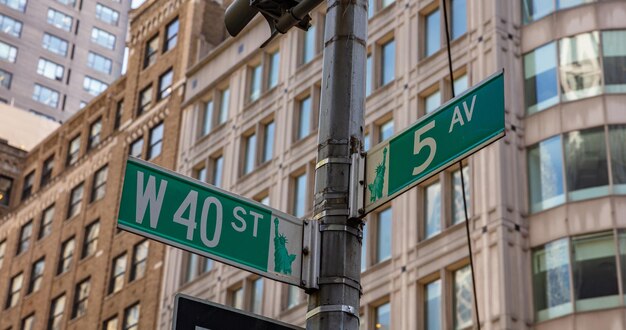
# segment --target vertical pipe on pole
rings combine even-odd
[[[309,292],[307,320],[307,329],[344,329],[357,330],[359,326],[359,305],[361,292],[360,279],[361,233],[361,219],[349,218],[350,166],[351,155],[362,151],[365,93],[365,73],[367,26],[367,0],[327,0],[327,10],[324,43],[324,60],[319,118],[318,152],[315,181],[314,220],[319,221],[321,234],[320,270],[318,282],[319,289]]]

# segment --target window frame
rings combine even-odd
[[[73,187],[70,191],[66,219],[71,219],[81,213],[82,209],[82,204],[84,197],[84,180]]]
[[[106,193],[106,189],[108,177],[108,164],[105,164],[97,170],[94,174],[92,181],[90,196],[90,203],[97,201],[105,197]]]
[[[90,223],[85,227],[82,247],[81,250],[81,260],[93,255],[97,252],[100,230],[100,222],[98,218]]]
[[[147,158],[150,160],[155,158],[161,155],[163,151],[163,144],[165,131],[164,122],[162,121],[153,126],[149,131],[149,136],[148,151]],[[161,131],[160,136],[155,138],[157,131]],[[156,151],[158,145],[158,154]]]
[[[62,242],[58,261],[56,272],[55,274],[58,276],[67,273],[70,269],[72,267],[75,250],[75,236],[71,236]]]

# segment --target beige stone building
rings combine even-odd
[[[156,325],[162,274],[164,246],[136,235],[116,229],[117,210],[125,161],[128,155],[142,158],[173,170],[177,158],[180,115],[186,67],[200,45],[206,50],[223,39],[223,34],[211,35],[193,21],[218,21],[222,12],[218,5],[188,0],[150,0],[131,13],[128,43],[130,57],[127,74],[113,83],[109,88],[27,153],[0,143],[0,193],[11,197],[0,202],[0,257],[0,329],[154,329]],[[204,40],[192,45],[190,40]]]
[[[463,163],[468,185],[471,238],[475,263],[478,307],[482,329],[626,329],[626,149],[626,5],[625,1],[444,0],[370,0],[365,131],[367,148],[412,124],[450,98],[452,85],[458,94],[501,69],[505,70],[506,138],[474,154]],[[319,105],[325,8],[321,7],[313,15],[313,26],[307,33],[295,29],[261,49],[257,48],[269,35],[264,19],[258,17],[236,38],[231,38],[191,63],[186,75],[177,170],[299,217],[312,217],[312,196],[316,158],[317,109]],[[361,321],[362,329],[463,329],[475,326],[458,165],[454,165],[367,216],[363,235]],[[300,290],[169,247],[165,251],[163,290],[160,298],[159,327],[167,330],[172,323],[174,294],[181,292],[229,305],[301,326],[305,325],[306,295]],[[450,12],[454,80],[448,78],[442,1],[446,1]]]
[[[7,0],[0,3],[0,100],[22,109],[36,113],[57,121],[65,121],[69,118],[121,75],[131,0],[110,0],[96,1],[74,0]]]

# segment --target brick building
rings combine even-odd
[[[0,278],[6,279],[0,282],[0,328],[27,329],[119,329],[155,329],[162,275],[163,245],[116,229],[117,208],[125,160],[129,154],[171,169],[175,168],[185,67],[188,60],[199,46],[209,49],[211,40],[224,36],[205,36],[201,26],[197,28],[191,24],[203,15],[221,15],[220,7],[187,0],[150,0],[130,14],[128,72],[28,153],[10,150],[3,154],[0,176],[12,179],[8,208],[0,205],[2,213],[9,213],[0,220]],[[192,45],[189,40],[203,40]],[[197,10],[205,7],[213,10]]]

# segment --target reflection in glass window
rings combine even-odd
[[[592,32],[580,34],[569,38],[564,38],[559,41],[559,71],[562,96],[563,101],[574,100],[599,94],[601,91],[602,79],[602,75],[599,57],[599,32]]]
[[[460,170],[453,172],[452,178],[453,184],[452,212],[453,219],[453,224],[465,221],[465,217],[461,179],[461,174]],[[462,170],[463,174],[465,195],[467,203],[468,217],[470,213],[471,198],[470,191],[470,178],[468,166],[464,166]]]
[[[613,126],[609,126],[609,141],[611,156],[611,164],[613,179],[614,190],[619,193],[626,194],[626,142],[626,125],[615,125]]]
[[[306,182],[306,174],[303,174],[295,178],[294,197],[294,203],[293,212],[296,217],[300,217],[304,216],[306,209],[306,191],[307,187]]]
[[[606,154],[604,127],[599,127],[580,131],[574,131],[567,133],[564,137],[564,141],[566,172],[566,179],[569,196],[572,200],[577,200],[607,194],[609,181],[608,175],[607,152]]]
[[[262,65],[258,64],[250,69],[249,93],[249,101],[251,102],[256,101],[260,97],[261,93],[262,71]]]
[[[396,1],[394,0],[382,0],[382,8],[384,8],[390,5]]]
[[[454,79],[453,83],[455,94],[455,95],[459,95],[468,89],[469,85],[468,78],[467,74],[462,74],[464,75],[458,77]]]
[[[534,294],[535,318],[538,321],[542,321],[571,313],[573,310],[571,299],[571,288],[569,272],[569,242],[567,237],[547,244],[543,247],[533,252],[533,289]]]
[[[139,137],[139,138],[132,142],[129,149],[129,155],[137,158],[141,158],[143,150],[143,137]]]
[[[10,201],[10,197],[11,193],[13,180],[11,178],[3,176],[0,175],[0,205],[8,206]]]
[[[221,124],[225,122],[228,118],[228,111],[229,107],[230,93],[228,88],[227,88],[223,90],[222,89],[220,100],[220,112],[218,118],[218,124]]]
[[[311,120],[312,104],[312,100],[310,96],[307,96],[306,98],[300,101],[299,114],[298,116],[299,118],[297,136],[297,140],[302,139],[310,134],[311,130]]]
[[[427,57],[433,54],[440,49],[440,21],[439,8],[426,16],[426,22],[425,45],[425,56]]]
[[[425,286],[425,330],[438,330],[442,329],[441,324],[441,280],[439,279],[430,283]]]
[[[584,311],[612,307],[620,305],[620,300],[618,287],[617,268],[615,254],[615,244],[612,231],[607,233],[597,234],[574,238],[572,240],[572,265],[574,293],[576,301],[576,311]]]
[[[252,304],[251,309],[252,313],[259,314],[261,314],[262,310],[263,300],[262,302],[263,292],[263,280],[264,279],[260,278],[253,281],[251,302]]]
[[[67,55],[68,47],[68,42],[60,38],[50,34],[44,32],[42,43],[42,47],[47,50],[58,55],[65,56]]]
[[[437,90],[437,91],[425,97],[425,113],[428,114],[436,110],[441,104],[441,94],[439,90]],[[458,96],[458,91],[457,94]]]
[[[65,293],[52,301],[50,305],[50,309],[48,321],[48,330],[58,330],[62,329],[62,323],[63,315],[65,307]]]
[[[51,61],[41,58],[38,60],[37,73],[41,75],[50,79],[55,80],[62,81],[64,74],[64,67]]]
[[[25,12],[27,1],[28,0],[0,0],[0,4],[4,5],[10,8],[21,12]]]
[[[146,42],[145,50],[144,55],[143,68],[145,68],[149,66],[155,62],[156,60],[158,50],[158,46],[159,42],[158,35],[156,35]]]
[[[204,107],[203,118],[203,122],[201,136],[205,136],[206,135],[210,132],[212,128],[213,114],[213,104],[214,106],[213,100],[210,100],[205,103]]]
[[[557,0],[557,9],[563,9],[580,5],[585,3],[589,3],[594,1],[596,0]]]
[[[167,25],[166,30],[164,49],[164,52],[169,50],[176,46],[178,36],[179,24],[178,17],[171,22]]]
[[[35,84],[33,92],[32,99],[36,101],[56,109],[57,105],[58,107],[59,96],[58,92],[38,84]]]
[[[19,21],[12,18],[3,14],[0,14],[0,31],[15,37],[20,37],[23,24]]]
[[[454,301],[453,306],[454,310],[453,313],[454,329],[464,329],[469,328],[472,324],[472,312],[473,308],[472,299],[472,277],[470,265],[468,265],[454,272],[454,294],[453,299]]]
[[[102,21],[109,24],[116,25],[118,24],[119,17],[119,13],[115,10],[109,7],[100,4],[100,3],[96,3],[96,18],[97,18]]]
[[[395,75],[395,41],[391,40],[384,44],[381,48],[382,52],[381,79],[381,87],[394,80]]]
[[[530,114],[540,111],[558,103],[557,76],[556,51],[556,43],[553,42],[538,48],[528,54],[524,55],[524,74],[525,104],[527,109],[527,113]]]
[[[316,30],[316,26],[312,25],[309,30],[304,33],[304,37],[302,53],[302,64],[306,64],[312,60],[315,54],[315,46]]]
[[[83,90],[87,91],[90,94],[96,96],[108,88],[107,84],[101,81],[91,77],[87,76],[84,77],[83,86]]]
[[[376,263],[381,262],[390,258],[391,258],[392,240],[392,208],[388,208],[378,213],[377,218],[377,254]]]
[[[435,182],[424,189],[425,200],[424,203],[424,214],[425,234],[425,238],[429,238],[437,234],[441,231],[441,186],[440,182]]]
[[[112,61],[104,56],[94,53],[90,51],[88,54],[88,59],[87,63],[89,67],[97,71],[107,74],[111,74],[112,66]]]
[[[263,153],[262,162],[266,162],[272,159],[273,155],[273,150],[275,125],[273,121],[265,125],[264,130]]]
[[[287,309],[291,308],[295,306],[299,303],[300,299],[300,290],[298,287],[291,285],[288,286],[287,299]]]
[[[451,24],[452,39],[456,39],[465,33],[467,29],[467,21],[466,4],[466,0],[451,0],[452,19]]]
[[[245,153],[244,170],[244,174],[247,174],[253,171],[255,165],[256,143],[256,134],[253,134],[245,137]]]
[[[523,0],[523,15],[524,23],[529,23],[533,21],[537,20],[545,16],[554,11],[554,4],[553,0]]]
[[[605,91],[608,93],[626,93],[626,41],[626,30],[619,31],[602,31],[602,47],[604,72],[605,86]]]
[[[2,88],[10,89],[11,85],[12,78],[12,74],[10,72],[0,69],[0,86],[4,87]]]
[[[159,88],[158,99],[160,100],[170,95],[172,90],[173,76],[173,69],[170,68],[169,70],[162,74],[159,78]]]
[[[367,231],[368,226],[365,224],[363,225],[362,238],[361,259],[361,272],[365,271],[367,268],[368,263],[367,260],[367,253],[368,229]]]
[[[365,85],[366,83],[365,95],[368,96],[371,94],[372,88],[372,79],[373,79],[372,75],[373,71],[372,62],[372,55],[368,53],[366,63],[366,80]]]
[[[70,31],[72,27],[72,17],[56,10],[49,8],[47,14],[47,23],[48,23],[58,28],[66,31]]]
[[[223,162],[224,160],[223,156],[219,156],[213,160],[213,169],[212,184],[216,186],[217,187],[221,187],[222,185]]]
[[[0,41],[0,59],[1,59],[8,62],[14,63],[16,60],[17,52],[17,48],[4,42]]]
[[[377,307],[376,306],[375,313],[375,324],[374,328],[378,330],[378,329],[383,330],[389,330],[391,329],[390,324],[390,304],[389,302],[384,304]]]
[[[528,154],[528,165],[530,204],[531,212],[536,212],[564,203],[565,199],[564,193],[563,170],[561,139],[559,135],[543,141],[529,149]]]
[[[379,134],[380,142],[384,141],[390,138],[394,133],[394,124],[393,119],[391,119],[386,122],[381,125],[380,124],[380,129]]]
[[[618,234],[619,254],[621,269],[622,284],[622,288],[626,288],[626,229],[620,229],[619,231],[618,229]],[[624,295],[624,301],[626,304],[626,295]]]
[[[116,47],[115,46],[116,39],[114,35],[110,33],[95,27],[93,29],[92,27],[91,37],[91,41],[105,48],[112,50]]]
[[[161,122],[150,130],[149,140],[148,153],[148,159],[152,159],[160,155],[162,150],[164,124]]]
[[[269,68],[268,85],[268,89],[275,87],[278,83],[279,66],[280,60],[280,53],[277,51],[269,55]]]

